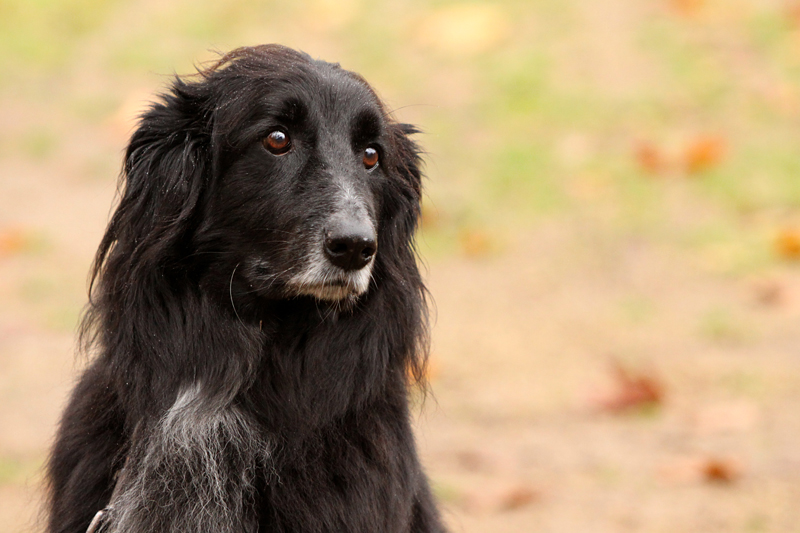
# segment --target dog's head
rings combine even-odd
[[[374,276],[400,276],[413,260],[411,241],[419,210],[420,178],[418,150],[408,136],[416,131],[412,127],[394,122],[372,89],[360,76],[284,47],[271,45],[234,50],[195,79],[177,79],[168,93],[144,115],[126,153],[124,193],[98,254],[97,269],[104,262],[126,262],[130,276],[150,276],[173,272],[209,272],[244,285],[249,293],[268,298],[306,296],[335,301],[353,300],[367,291]]]

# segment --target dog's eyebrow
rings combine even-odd
[[[281,121],[291,125],[295,125],[304,122],[308,114],[308,107],[299,99],[294,97],[286,100],[279,105],[276,115]]]
[[[383,122],[378,114],[374,110],[366,109],[358,113],[352,123],[351,134],[354,142],[358,144],[368,142],[374,140],[380,136],[382,132],[382,126]]]

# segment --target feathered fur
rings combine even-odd
[[[420,210],[421,174],[418,148],[409,138],[415,128],[394,122],[369,86],[358,75],[275,44],[235,50],[195,77],[175,80],[170,90],[143,115],[126,151],[120,200],[99,247],[93,269],[90,302],[81,328],[85,347],[94,354],[65,411],[48,466],[49,492],[49,533],[84,533],[96,512],[109,506],[102,528],[115,532],[442,532],[437,511],[416,454],[408,410],[408,376],[422,377],[427,348],[425,290],[416,263],[412,240]],[[332,217],[359,216],[376,230],[377,252],[368,268],[350,275],[325,264],[319,246]],[[277,156],[266,151],[261,140],[277,126],[292,136],[292,152]],[[380,165],[366,170],[360,159],[366,145],[379,147]]]

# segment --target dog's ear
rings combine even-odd
[[[95,264],[95,277],[113,246],[113,255],[123,258],[131,278],[136,278],[136,271],[154,271],[172,258],[190,231],[209,173],[211,117],[208,89],[204,83],[187,83],[177,79],[169,93],[162,96],[162,101],[154,104],[142,117],[137,129],[133,134],[126,152],[121,187],[121,198],[99,248]]]
[[[390,141],[394,158],[390,163],[393,171],[415,192],[417,204],[421,197],[422,182],[421,157],[421,151],[418,145],[412,140],[410,136],[421,132],[412,124],[394,123],[390,125]]]

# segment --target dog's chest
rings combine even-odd
[[[332,432],[285,453],[283,459],[278,458],[275,471],[262,492],[261,530],[288,532],[408,532],[411,523],[416,472],[413,451],[409,446],[409,436],[374,424],[369,431]]]

